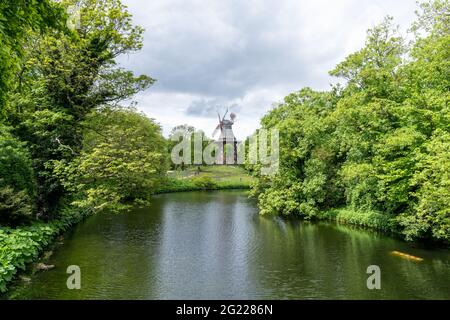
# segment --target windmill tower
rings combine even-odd
[[[218,146],[218,151],[216,155],[216,163],[225,165],[226,164],[237,164],[237,141],[234,135],[232,128],[236,119],[236,115],[233,113],[230,114],[230,120],[225,119],[228,113],[228,109],[222,118],[218,112],[219,123],[215,130],[213,134],[213,138],[217,133],[220,129],[220,134],[219,138],[217,142]]]

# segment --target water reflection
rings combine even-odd
[[[20,298],[71,299],[246,299],[398,299],[431,298],[450,299],[450,254],[448,250],[426,249],[407,244],[381,234],[332,224],[300,222],[259,216],[255,204],[242,192],[228,191],[204,193],[183,193],[157,196],[150,208],[119,215],[98,215],[79,225],[52,258],[51,263],[57,265],[54,270],[36,275],[30,285],[20,288],[15,294]],[[66,289],[66,267],[73,264],[80,265],[82,273],[82,289],[76,292]],[[368,265],[379,265],[382,273],[382,290],[369,291],[366,286]],[[424,258],[420,263],[406,260],[390,255],[394,249]]]

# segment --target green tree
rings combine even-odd
[[[180,143],[184,139],[188,140],[191,148],[190,160],[188,164],[184,162],[178,165],[178,164],[171,163],[171,169],[175,170],[179,168],[184,171],[188,167],[194,164],[194,160],[198,159],[202,159],[201,165],[205,164],[203,157],[203,152],[208,145],[212,142],[205,134],[202,130],[197,130],[195,127],[184,124],[183,125],[179,125],[173,128],[172,129],[169,135],[168,142],[168,151],[170,155],[174,147]],[[199,141],[201,140],[201,144],[200,148],[196,148],[195,142],[196,140]],[[183,153],[181,152],[179,157],[184,157]]]
[[[19,59],[23,52],[22,48],[26,37],[27,31],[31,29],[37,31],[53,27],[61,29],[63,28],[64,15],[61,6],[54,2],[49,0],[18,0],[14,1],[2,1],[0,4],[0,116],[2,115],[6,102],[6,97],[13,84],[12,79],[17,68]]]
[[[85,132],[82,151],[80,155],[69,163],[60,160],[55,166],[67,189],[78,195],[75,203],[83,207],[92,207],[98,210],[105,209],[116,210],[125,208],[129,205],[138,204],[148,204],[153,192],[165,175],[167,170],[167,150],[166,142],[162,135],[160,126],[152,120],[133,110],[103,108],[90,114],[83,123]]]
[[[438,0],[425,3],[413,28],[415,39],[407,46],[389,17],[379,25],[369,31],[365,47],[349,56],[329,73],[343,79],[345,83],[334,87],[328,92],[315,92],[307,88],[288,96],[286,100],[262,119],[263,129],[278,128],[281,137],[280,170],[274,178],[260,177],[253,193],[258,196],[262,213],[296,214],[308,218],[318,217],[321,211],[342,206],[350,207],[354,211],[377,212],[387,218],[390,228],[402,232],[407,239],[426,238],[448,242],[450,237],[449,224],[448,174],[450,142],[449,136],[450,128],[450,47],[449,18],[450,6],[448,0]]]
[[[36,188],[30,155],[24,144],[20,142],[12,136],[9,129],[4,126],[0,125],[0,222],[6,224],[16,224],[22,222],[32,216],[34,204],[34,200]]]
[[[51,216],[58,206],[59,200],[65,191],[53,172],[53,160],[65,160],[69,162],[82,152],[83,130],[81,124],[92,111],[105,105],[117,106],[138,92],[150,86],[155,81],[147,76],[134,76],[132,72],[122,69],[116,65],[115,60],[119,55],[139,50],[142,46],[142,28],[133,25],[130,14],[119,0],[100,1],[96,0],[65,0],[60,3],[66,8],[73,6],[79,8],[80,24],[77,29],[70,32],[51,31],[43,35],[33,32],[29,33],[29,41],[15,82],[16,86],[11,98],[9,121],[16,128],[15,133],[23,140],[29,142],[34,161],[34,168],[38,175],[39,195],[38,208],[42,215]]]

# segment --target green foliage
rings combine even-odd
[[[104,104],[116,104],[129,98],[136,93],[152,84],[154,80],[144,75],[136,77],[130,72],[117,67],[115,60],[119,55],[139,50],[142,46],[142,39],[143,29],[138,26],[133,26],[130,14],[120,0],[99,1],[95,0],[65,0],[61,2],[64,8],[76,5],[79,10],[80,24],[78,28],[69,33],[57,32],[49,32],[43,35],[31,32],[28,34],[29,42],[26,47],[25,55],[20,65],[21,69],[16,78],[17,86],[15,92],[20,95],[13,103],[14,107],[22,112],[29,110],[48,108],[57,111],[62,111],[73,116],[75,120],[81,120],[95,108]]]
[[[277,128],[280,133],[280,161],[281,165],[277,175],[268,181],[268,177],[260,177],[259,182],[254,186],[255,194],[259,196],[262,214],[279,212],[284,215],[301,214],[307,217],[314,216],[318,210],[329,208],[339,204],[343,196],[337,185],[330,183],[337,179],[338,161],[339,156],[338,151],[331,135],[333,126],[326,116],[332,111],[336,101],[336,94],[332,92],[315,92],[307,88],[285,98],[285,102],[262,119],[263,128],[268,129]],[[254,170],[255,174],[259,174],[260,170]]]
[[[61,7],[55,2],[48,0],[17,0],[13,1],[2,1],[0,4],[0,116],[2,116],[6,101],[6,97],[13,84],[12,79],[17,68],[19,59],[23,52],[22,46],[24,45],[26,34],[28,30],[44,30],[48,28],[54,28],[63,29],[64,15]]]
[[[317,217],[318,219],[334,221],[345,224],[349,224],[361,227],[381,230],[387,232],[396,232],[396,225],[392,217],[383,213],[376,212],[372,211],[356,211],[349,209],[335,209],[319,213]]]
[[[78,222],[91,213],[87,211],[82,212],[71,209],[64,209],[56,221],[49,223],[36,223],[31,226],[12,229],[8,228],[0,228],[0,292],[5,292],[7,288],[7,283],[12,280],[19,270],[25,270],[26,265],[37,259],[39,255],[51,242],[58,234],[66,230]]]
[[[429,236],[436,239],[450,241],[450,133],[437,130],[431,140],[424,145],[424,150],[417,157],[416,170],[411,182],[415,189],[413,194],[416,199],[415,206],[413,211],[401,215],[398,220],[405,229],[405,233],[408,239]]]
[[[218,185],[217,184],[211,177],[205,176],[201,176],[199,177],[194,177],[192,180],[195,186],[201,190],[210,190],[217,189]]]
[[[56,2],[45,0],[1,1],[0,9],[0,224],[11,228],[0,227],[0,291],[4,291],[6,284],[17,271],[36,258],[39,253],[57,234],[78,221],[89,211],[104,209],[118,210],[132,205],[146,204],[167,170],[167,147],[158,124],[133,110],[121,109],[121,103],[153,84],[154,80],[144,75],[136,76],[131,72],[118,67],[115,60],[120,55],[139,50],[142,46],[143,29],[132,24],[131,15],[120,0],[65,0]],[[67,30],[64,11],[74,5],[80,9],[80,24],[73,30]],[[63,209],[62,204],[71,201],[70,209]]]
[[[250,185],[247,181],[231,180],[226,179],[219,181],[214,180],[213,178],[207,177],[195,177],[197,178],[186,179],[168,178],[162,181],[160,185],[155,191],[156,194],[169,193],[179,192],[196,191],[203,191],[226,190],[235,190],[239,189],[243,190],[250,189]]]
[[[0,185],[8,185],[17,190],[24,190],[32,196],[35,190],[34,175],[32,168],[32,164],[30,155],[24,144],[19,141],[10,134],[9,130],[5,127],[0,125]]]
[[[183,162],[180,164],[171,163],[171,169],[175,170],[180,169],[183,171],[188,168],[196,168],[199,166],[195,162],[201,159],[201,164],[206,165],[205,160],[203,157],[203,153],[204,151],[212,141],[206,136],[204,132],[186,124],[182,125],[179,125],[173,128],[172,129],[169,135],[168,142],[168,151],[171,156],[175,147],[185,139],[190,147],[190,154],[185,155],[181,151],[178,156],[183,159]],[[199,141],[202,140],[201,147],[197,148],[196,147],[195,141]]]
[[[105,209],[121,209],[129,203],[146,204],[167,170],[167,158],[165,141],[161,133],[161,128],[152,120],[133,110],[126,110],[105,108],[90,114],[84,122],[85,130],[82,153],[70,163],[63,161],[55,162],[55,171],[61,178],[66,189],[83,196],[74,203],[83,207],[93,207],[98,210]]]
[[[12,136],[7,128],[0,125],[0,223],[9,224],[17,224],[31,217],[34,206],[34,199],[36,188],[30,155],[24,144],[20,142]]]
[[[16,224],[21,222],[31,217],[33,212],[32,200],[31,200],[29,195],[23,190],[17,192],[12,188],[8,186],[4,187],[0,187],[0,222],[4,224]]]
[[[115,60],[118,55],[138,50],[142,47],[142,28],[133,25],[130,14],[120,0],[99,1],[95,0],[63,0],[58,6],[65,8],[75,5],[79,8],[80,23],[75,30],[49,30],[45,33],[39,33],[32,29],[27,30],[26,35],[28,42],[24,47],[23,54],[10,96],[8,120],[14,128],[14,134],[27,143],[31,151],[39,188],[37,206],[40,217],[51,218],[57,211],[60,200],[66,192],[53,166],[58,163],[69,163],[82,154],[86,157],[86,150],[83,150],[84,132],[83,123],[94,110],[107,106],[116,108],[122,102],[129,99],[138,92],[149,87],[155,81],[144,75],[138,76],[117,66]],[[97,198],[97,193],[91,193],[90,198]],[[112,194],[113,199],[118,198]]]
[[[277,128],[280,132],[280,170],[273,178],[259,176],[253,192],[258,198],[262,214],[276,213],[286,215],[298,215],[308,218],[316,218],[333,208],[348,207],[350,212],[377,212],[376,217],[384,214],[383,223],[371,222],[373,215],[355,214],[341,214],[339,220],[367,226],[390,225],[390,229],[399,231],[409,240],[424,238],[448,242],[450,238],[449,160],[450,140],[450,35],[448,31],[449,1],[440,1],[432,1],[422,6],[424,10],[414,27],[415,39],[410,46],[406,46],[396,27],[392,25],[392,18],[388,18],[380,25],[369,31],[365,47],[348,57],[333,70],[331,74],[345,79],[345,85],[338,85],[328,92],[315,92],[309,89],[304,89],[285,98],[284,102],[264,117],[261,123],[264,129]]]
[[[56,211],[60,199],[64,192],[57,178],[53,173],[52,159],[71,159],[75,152],[70,143],[76,133],[76,128],[73,124],[73,117],[61,111],[44,110],[40,110],[35,112],[25,115],[20,123],[15,126],[14,130],[17,136],[28,142],[29,149],[33,160],[33,167],[36,174],[37,186],[37,204],[39,215],[49,216]]]
[[[355,90],[363,90],[366,97],[391,98],[396,98],[399,93],[395,81],[395,76],[394,72],[401,62],[401,57],[405,50],[404,42],[401,36],[398,35],[398,29],[392,25],[393,17],[386,17],[383,23],[368,31],[366,46],[359,51],[349,56],[333,70],[330,73],[331,75],[344,78],[348,81],[346,91],[351,92]]]

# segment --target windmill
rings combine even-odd
[[[219,123],[213,133],[213,139],[220,130],[220,135],[218,140],[219,150],[216,160],[216,163],[220,163],[225,165],[231,163],[226,159],[230,157],[228,157],[225,150],[227,145],[233,145],[233,164],[237,164],[237,141],[232,130],[232,126],[234,125],[236,119],[236,115],[233,113],[230,114],[230,119],[225,119],[229,111],[228,108],[222,118],[218,112]]]

